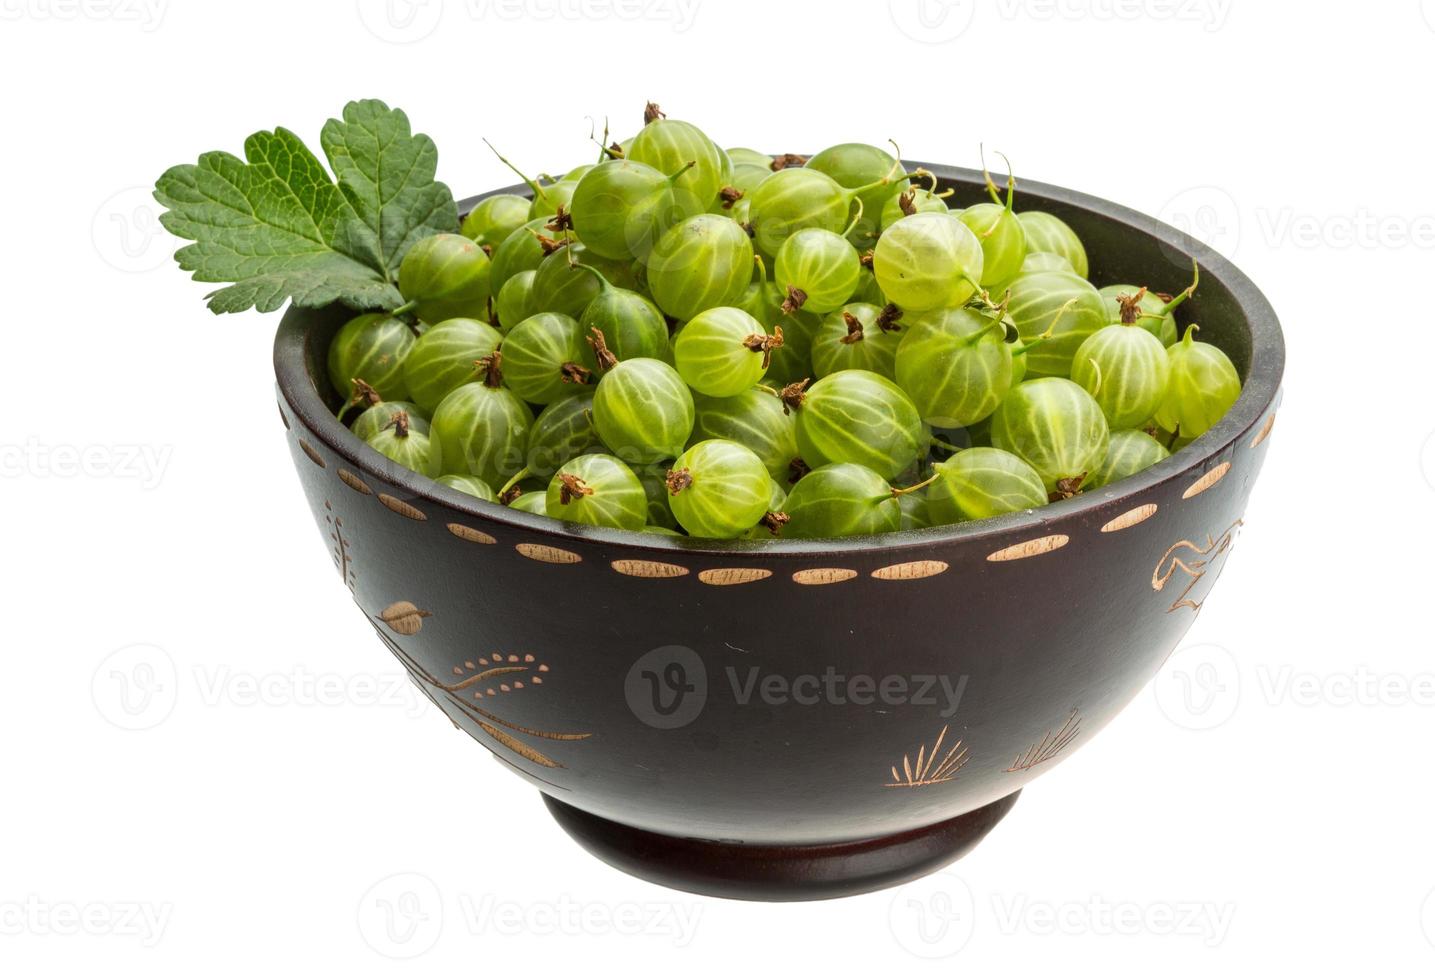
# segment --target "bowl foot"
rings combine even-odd
[[[907,882],[940,868],[970,852],[1010,810],[1020,790],[979,809],[933,825],[890,836],[821,845],[753,845],[668,836],[622,824],[584,812],[544,794],[546,806],[563,829],[591,853],[612,866],[640,878],[680,890],[719,897],[765,901],[796,901],[826,899],[863,893]]]

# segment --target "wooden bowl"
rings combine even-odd
[[[914,878],[967,852],[1004,814],[1024,785],[1091,739],[1149,681],[1191,625],[1229,555],[1272,431],[1284,361],[1283,338],[1273,309],[1244,274],[1187,235],[1126,208],[1058,187],[1024,183],[1021,203],[1063,217],[1086,243],[1093,281],[1182,286],[1196,256],[1202,267],[1199,291],[1179,312],[1231,356],[1244,379],[1243,395],[1220,423],[1174,456],[1127,480],[1041,509],[973,523],[859,539],[712,543],[564,524],[477,500],[388,462],[336,421],[324,364],[328,342],[349,311],[290,309],[279,326],[274,351],[281,417],[304,492],[343,585],[414,680],[455,724],[541,791],[559,824],[600,858],[642,877],[705,894],[770,900],[822,898],[865,891]],[[928,165],[961,203],[983,197],[977,172]]]

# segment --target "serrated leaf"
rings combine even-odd
[[[433,234],[458,231],[457,207],[448,186],[434,180],[437,163],[437,148],[426,134],[413,135],[406,114],[375,99],[350,102],[343,111],[343,120],[330,119],[321,132],[321,146],[360,225],[342,230],[356,249],[361,248],[376,257],[380,268],[393,279],[403,256],[415,241]]]
[[[412,242],[435,232],[457,230],[457,209],[447,186],[433,180],[437,155],[431,139],[412,136],[406,115],[374,100],[347,105],[344,122],[330,120],[324,131],[324,146],[339,177],[337,186],[316,156],[290,130],[254,133],[245,143],[245,160],[223,152],[204,153],[196,164],[173,167],[156,182],[155,197],[167,210],[160,218],[165,229],[192,242],[177,251],[175,260],[198,281],[232,283],[210,295],[209,306],[214,312],[273,311],[289,300],[300,306],[321,306],[338,300],[358,309],[392,309],[403,302],[394,281],[399,260]]]

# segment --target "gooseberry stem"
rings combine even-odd
[[[1199,282],[1199,262],[1193,259],[1193,280],[1187,288],[1175,296],[1161,308],[1161,312],[1163,316],[1173,311],[1194,294]]]
[[[499,490],[497,496],[501,498],[522,480],[531,475],[529,468],[525,466],[512,476]]]
[[[842,237],[847,238],[859,224],[863,214],[864,206],[861,197],[855,198],[856,207],[856,211],[848,225],[842,232]]]
[[[940,473],[934,472],[931,476],[917,484],[904,488],[892,488],[891,493],[893,498],[898,498],[903,495],[909,494],[923,489],[935,482],[940,477]]]
[[[391,316],[399,316],[410,313],[418,306],[418,300],[410,300],[391,310]]]
[[[667,176],[667,180],[671,184],[675,183],[677,179],[689,170],[696,166],[696,160],[690,160],[672,174]]]
[[[483,141],[501,162],[511,170],[534,192],[535,196],[547,201],[547,196],[539,183],[526,175],[501,154],[486,137],[482,137]]]
[[[948,442],[934,435],[930,439],[931,444],[938,447],[953,453],[962,452],[962,448]]]

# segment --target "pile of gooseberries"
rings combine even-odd
[[[1082,240],[1057,214],[1015,209],[1015,179],[963,207],[926,170],[907,171],[894,155],[870,144],[840,143],[809,158],[719,147],[698,128],[648,106],[638,135],[602,148],[599,160],[554,178],[524,179],[531,193],[486,196],[463,220],[461,234],[437,234],[412,245],[399,268],[400,307],[357,315],[339,330],[328,351],[328,372],[352,432],[395,463],[477,498],[562,521],[708,539],[812,538],[866,535],[977,520],[1037,507],[1121,480],[1161,460],[1214,425],[1241,394],[1241,378],[1226,355],[1172,315],[1198,282],[1170,295],[1137,284],[1092,285]]]

